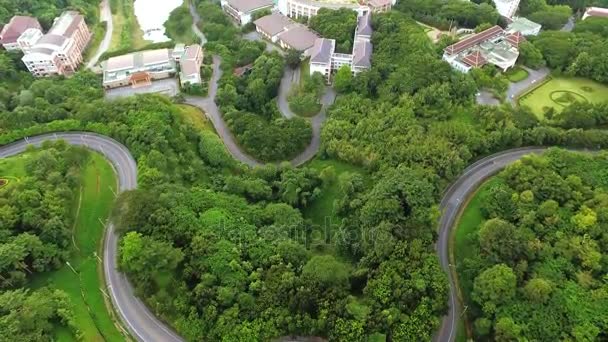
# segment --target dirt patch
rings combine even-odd
[[[8,179],[0,178],[0,188],[4,187],[5,186],[9,183]]]

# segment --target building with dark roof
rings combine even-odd
[[[371,68],[371,59],[373,47],[370,40],[373,32],[371,24],[371,13],[368,12],[358,18],[353,41],[353,49],[351,54],[337,53],[335,51],[336,42],[332,39],[320,38],[315,41],[313,47],[306,51],[306,55],[310,56],[310,75],[318,72],[324,75],[329,83],[332,72],[336,71],[344,66],[348,66],[354,75]]]
[[[274,0],[221,0],[220,4],[225,13],[226,13],[235,20],[238,24],[243,25],[250,23],[252,19],[252,14],[257,11],[265,9],[270,9],[274,7]]]
[[[14,50],[20,50],[20,47],[18,43],[18,40],[21,35],[30,29],[36,30],[41,33],[42,32],[42,28],[37,19],[32,17],[26,16],[13,16],[9,22],[4,26],[0,32],[0,43],[7,51]]]
[[[284,31],[277,36],[277,41],[282,49],[291,49],[299,51],[305,51],[313,46],[315,41],[319,37],[314,32],[309,29],[305,25],[299,24],[294,24]]]
[[[83,60],[83,54],[91,38],[91,34],[85,22],[84,17],[75,11],[65,11],[60,17],[56,18],[51,29],[34,44],[30,47],[23,57],[22,60],[30,72],[37,77],[52,75],[56,74],[63,75],[68,75],[76,71],[79,65]]]

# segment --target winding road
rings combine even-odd
[[[530,153],[542,153],[546,148],[531,147],[505,151],[482,159],[467,168],[462,175],[446,192],[440,204],[442,214],[439,226],[439,236],[436,247],[442,268],[448,275],[450,288],[449,303],[449,312],[444,318],[440,329],[434,337],[434,341],[451,342],[455,340],[457,325],[461,311],[456,280],[450,262],[449,244],[451,230],[468,198],[484,180],[496,173],[511,163]],[[108,223],[104,243],[104,271],[107,289],[115,309],[132,336],[141,341],[180,342],[184,340],[157,318],[135,295],[132,287],[124,274],[117,270],[117,254],[118,238],[113,223]],[[89,132],[69,132],[40,135],[0,147],[0,158],[12,156],[23,152],[28,145],[40,145],[44,141],[61,139],[72,145],[83,146],[103,154],[112,164],[118,177],[120,191],[135,189],[137,185],[137,167],[134,159],[126,147],[111,138]],[[186,103],[201,108],[211,120],[218,134],[234,158],[250,166],[258,166],[263,164],[244,153],[239,147],[223,119],[214,99],[217,92],[218,82],[222,74],[220,67],[221,59],[217,56],[213,56],[213,75],[209,88],[209,96],[205,98],[195,97],[186,97]],[[329,87],[322,99],[323,107],[320,113],[311,120],[313,135],[311,143],[305,151],[290,162],[297,167],[311,159],[319,149],[321,128],[326,118],[326,108],[335,100],[335,93]],[[283,115],[288,118],[294,117],[292,112],[285,109],[286,103],[281,101],[281,96],[285,96],[291,85],[283,82],[293,83],[293,79],[287,75],[282,82],[278,103]],[[106,40],[108,33],[111,38],[112,22],[110,13],[106,35],[95,58],[91,60],[92,66],[107,47]],[[195,33],[204,41],[204,36],[196,26],[198,15],[191,5],[192,14],[195,19]],[[109,11],[108,0],[102,1],[102,12]]]
[[[458,320],[462,313],[459,297],[459,291],[455,277],[455,271],[450,261],[450,243],[451,231],[454,226],[470,195],[474,193],[478,186],[485,180],[498,172],[508,165],[528,154],[534,153],[538,154],[544,152],[547,148],[532,147],[508,150],[486,157],[469,166],[457,180],[446,191],[440,205],[441,214],[436,249],[439,257],[441,266],[448,275],[450,288],[449,299],[449,312],[444,318],[440,328],[433,340],[439,342],[451,342],[455,340]]]
[[[154,316],[141,300],[136,297],[132,287],[124,274],[117,270],[117,249],[119,236],[115,231],[114,224],[110,223],[106,227],[106,231],[104,243],[103,269],[106,282],[106,289],[110,296],[113,305],[124,324],[132,335],[140,341],[184,341]],[[55,140],[63,140],[72,145],[82,146],[100,153],[110,161],[117,174],[120,192],[135,189],[137,185],[137,167],[134,159],[126,147],[113,139],[98,134],[85,132],[67,132],[46,134],[28,138],[0,147],[0,158],[6,158],[24,152],[28,145],[40,146],[44,141]]]

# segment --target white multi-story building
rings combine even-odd
[[[42,31],[36,28],[29,28],[18,38],[17,43],[20,50],[25,54],[29,53],[31,49],[43,36]]]
[[[46,34],[39,38],[35,44],[29,45],[27,53],[23,56],[22,60],[30,72],[37,77],[52,75],[56,74],[61,75],[68,75],[76,71],[79,65],[83,60],[83,53],[91,37],[89,30],[82,15],[74,11],[65,11],[59,18],[55,19],[54,23],[50,30]]]
[[[507,18],[511,18],[515,15],[517,11],[519,6],[520,0],[493,0],[496,7],[498,13],[502,16]]]
[[[274,0],[221,0],[220,3],[223,10],[239,24],[243,25],[247,24],[251,22],[253,13],[260,10],[268,9],[272,9],[275,5]]]
[[[177,72],[176,62],[172,57],[172,52],[168,49],[160,49],[156,50],[149,50],[113,57],[101,63],[103,74],[103,88],[108,89],[125,86],[139,87],[149,85],[152,80],[164,79],[174,76]]]
[[[14,16],[2,29],[0,32],[0,44],[8,51],[21,49],[18,40],[26,31],[30,31],[29,35],[36,35],[31,33],[31,30],[36,30],[42,37],[42,28],[36,18],[25,16]]]
[[[201,46],[197,44],[186,47],[183,56],[179,57],[180,69],[180,82],[182,86],[189,84],[201,84],[201,78],[200,71],[203,61],[203,51]]]
[[[344,66],[348,66],[354,74],[367,70],[371,67],[372,45],[370,41],[372,33],[371,22],[371,15],[368,11],[365,15],[359,17],[354,37],[353,50],[352,54],[338,53],[335,52],[335,40],[331,39],[320,38],[315,41],[313,46],[306,53],[310,58],[310,75],[318,72],[325,76],[328,82],[330,81],[332,72],[338,70]]]
[[[397,0],[278,0],[278,8],[280,12],[287,16],[294,18],[306,17],[310,18],[316,15],[318,11],[322,8],[336,9],[345,8],[351,9],[357,12],[359,17],[371,12],[382,12],[389,11],[396,1]]]

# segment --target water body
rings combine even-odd
[[[168,19],[171,11],[180,6],[181,6],[184,0],[135,0],[134,5],[134,9],[135,15],[141,28],[144,32],[144,39],[155,43],[169,41],[170,39],[165,34],[164,22]]]

